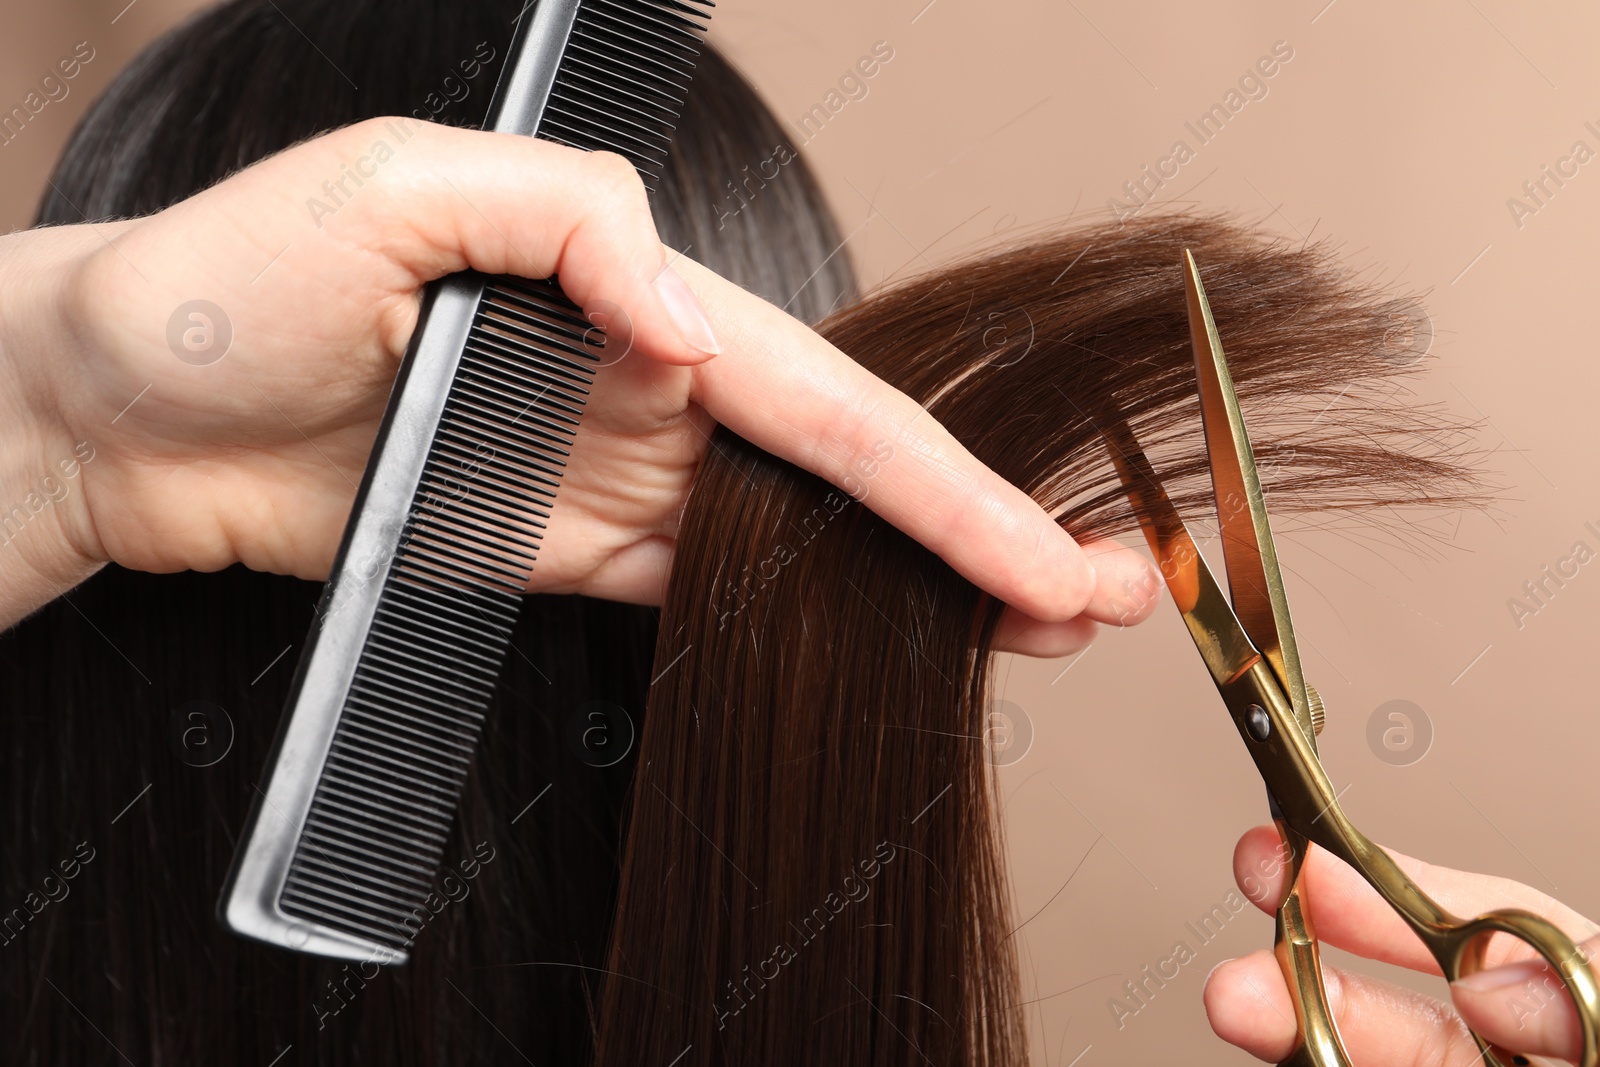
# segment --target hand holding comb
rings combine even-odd
[[[467,272],[430,284],[291,689],[289,703],[217,910],[222,924],[240,935],[299,951],[340,958],[402,963],[420,927],[464,780],[592,382],[604,356],[604,335],[563,294],[555,278],[533,281]],[[685,98],[711,0],[535,0],[522,14],[484,128],[624,155],[653,190]]]

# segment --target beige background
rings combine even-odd
[[[1441,863],[1497,872],[1538,886],[1600,916],[1594,835],[1595,665],[1600,563],[1589,564],[1519,630],[1506,601],[1581,540],[1600,551],[1600,493],[1596,489],[1596,237],[1600,235],[1600,162],[1590,162],[1519,228],[1506,202],[1581,139],[1600,152],[1600,78],[1592,57],[1600,20],[1591,4],[1538,12],[1508,0],[1246,2],[1130,4],[1104,0],[722,0],[713,33],[793,124],[880,40],[896,55],[808,147],[851,237],[847,247],[869,281],[937,264],[1007,229],[1105,214],[1107,200],[1161,155],[1262,56],[1286,41],[1294,56],[1156,198],[1238,211],[1285,235],[1332,235],[1355,261],[1430,294],[1437,358],[1420,392],[1483,424],[1505,492],[1495,513],[1433,518],[1434,549],[1420,555],[1391,536],[1292,534],[1281,545],[1309,672],[1330,704],[1322,755],[1353,819],[1380,841]],[[1004,695],[1033,721],[1033,749],[1003,773],[1017,892],[1037,1064],[1241,1063],[1248,1059],[1210,1037],[1198,996],[1206,972],[1220,960],[1270,943],[1269,920],[1251,911],[1203,947],[1185,928],[1232,890],[1229,859],[1235,837],[1266,814],[1262,790],[1171,609],[1138,631],[1108,635],[1079,661],[1010,663]],[[25,222],[51,160],[85,102],[143,43],[197,5],[166,0],[15,4],[0,43],[0,102],[12,103],[79,39],[99,50],[65,103],[54,105],[0,156],[0,223]],[[1390,699],[1414,701],[1433,724],[1432,750],[1409,767],[1382,762],[1365,739],[1369,715]],[[1126,978],[1164,959],[1183,938],[1199,957],[1120,1030],[1106,1006]]]

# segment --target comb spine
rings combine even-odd
[[[560,68],[582,0],[536,0],[532,20],[526,20],[526,11],[519,18],[517,36],[527,35],[526,43],[514,42],[506,65],[502,71],[483,127],[495,132],[534,137],[539,128]]]

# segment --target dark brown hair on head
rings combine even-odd
[[[847,494],[721,430],[698,475],[683,521],[659,635],[598,1032],[598,1062],[606,1067],[665,1062],[684,1054],[695,1063],[780,1065],[1019,1064],[1027,1059],[997,808],[983,735],[999,604],[861,504],[918,440],[915,421],[897,439],[869,444]],[[1274,512],[1475,501],[1479,487],[1461,464],[1463,433],[1428,410],[1407,407],[1391,381],[1413,362],[1417,308],[1355,279],[1322,248],[1289,247],[1217,218],[1169,217],[1065,233],[998,250],[880,292],[823,324],[827,338],[918,401],[986,464],[1031,494],[1079,539],[1130,531],[1137,523],[1101,436],[1107,418],[1126,417],[1180,510],[1198,518],[1210,497],[1183,288],[1181,254],[1193,250],[1215,312]]]

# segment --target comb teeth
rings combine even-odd
[[[654,190],[663,169],[678,116],[684,105],[702,33],[712,5],[706,0],[584,0],[578,11],[541,125],[539,137],[585,150],[617,152],[630,159],[648,188]]]
[[[554,279],[536,283],[505,278],[488,280],[394,559],[284,885],[280,904],[286,913],[402,952],[431,914],[425,907],[503,659],[566,459],[603,349],[603,339],[565,298]]]

